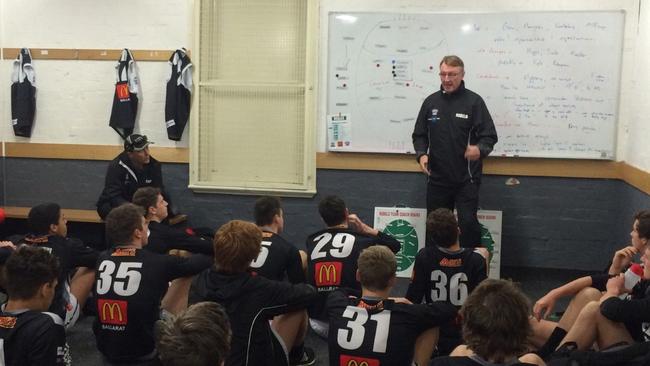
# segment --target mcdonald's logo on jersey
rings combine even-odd
[[[128,85],[125,81],[125,83],[120,83],[116,84],[116,92],[117,96],[120,101],[125,101],[129,100],[130,96],[129,89],[128,90]]]
[[[380,366],[379,360],[375,359],[359,357],[352,356],[346,355],[340,355],[340,359],[339,366]]]
[[[127,324],[127,308],[128,304],[127,301],[115,300],[110,300],[98,299],[98,315],[102,324],[125,325]]]
[[[342,262],[320,262],[315,264],[315,282],[317,286],[336,286],[340,285],[341,281],[342,269]]]

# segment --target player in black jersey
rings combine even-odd
[[[24,244],[38,247],[45,248],[58,258],[61,268],[56,289],[56,294],[48,311],[58,314],[63,320],[66,328],[70,328],[75,324],[92,288],[94,280],[94,268],[98,255],[96,251],[86,246],[78,239],[67,237],[67,220],[59,205],[55,203],[46,203],[32,207],[29,212],[27,221],[30,231],[29,235],[12,237],[11,241],[18,245]]]
[[[427,228],[428,236],[435,244],[429,245],[419,251],[416,257],[411,282],[405,297],[414,303],[420,303],[423,299],[427,304],[436,301],[445,301],[459,308],[464,302],[471,291],[482,281],[487,278],[487,250],[483,248],[461,248],[459,242],[459,230],[456,218],[450,210],[443,208],[432,211],[427,218]],[[460,326],[452,326],[441,328],[441,335],[439,350],[440,354],[447,354],[462,342]]]
[[[363,250],[358,259],[357,276],[362,286],[362,297],[347,296],[344,291],[338,290],[331,293],[327,301],[327,310],[329,317],[329,344],[330,366],[366,365],[370,366],[389,365],[411,365],[413,360],[419,365],[426,365],[435,346],[439,325],[453,320],[456,315],[456,308],[444,302],[429,304],[411,304],[408,300],[388,298],[390,292],[396,281],[397,262],[395,256],[387,247],[375,246]]]
[[[362,250],[373,245],[385,245],[396,254],[400,249],[401,245],[398,240],[367,225],[354,214],[350,214],[343,200],[336,196],[326,196],[319,204],[319,213],[328,227],[311,235],[307,238],[306,245],[308,256],[308,269],[307,278],[308,282],[316,287],[319,293],[319,301],[309,309],[310,323],[315,332],[323,338],[327,338],[327,330],[325,302],[329,293],[339,288],[349,288],[360,292],[361,286],[356,278],[357,260]]]
[[[307,329],[307,316],[305,308],[318,297],[316,291],[312,286],[271,280],[261,276],[252,275],[248,272],[251,261],[257,257],[260,251],[262,238],[262,231],[254,224],[238,220],[234,220],[223,225],[217,232],[214,239],[215,261],[214,267],[201,273],[193,282],[190,302],[205,301],[213,301],[225,306],[232,328],[231,351],[224,365],[229,366],[286,365],[288,356],[291,365],[314,365],[315,359],[312,351],[295,347],[303,344]],[[275,317],[272,328],[268,321]],[[275,320],[282,313],[282,321]]]
[[[168,204],[158,187],[142,187],[137,190],[133,197],[133,203],[145,210],[145,217],[149,223],[148,227],[150,232],[148,239],[148,243],[144,249],[161,254],[166,254],[171,250],[176,249],[183,250],[194,253],[200,253],[212,256],[213,252],[212,241],[204,239],[198,236],[190,235],[181,229],[161,223],[168,217]]]
[[[60,268],[57,258],[46,250],[27,246],[22,246],[15,251],[7,261],[5,266],[6,286],[9,298],[0,312],[0,364],[8,366],[66,365],[69,361],[65,338],[65,332],[62,319],[56,314],[46,312],[55,295],[55,289]]]
[[[94,325],[97,346],[108,362],[119,363],[139,362],[145,364],[156,360],[156,352],[154,344],[154,323],[159,319],[161,299],[167,291],[163,303],[187,302],[187,292],[183,293],[175,289],[175,283],[169,288],[169,281],[179,278],[193,275],[208,267],[213,263],[212,258],[202,255],[197,255],[187,258],[157,254],[142,249],[147,243],[147,226],[143,210],[135,205],[128,203],[113,209],[106,218],[106,235],[115,244],[114,248],[102,253],[97,261],[96,282],[94,293],[97,303],[97,318]]]
[[[529,320],[530,314],[530,306],[529,301],[523,293],[510,281],[489,279],[482,282],[469,296],[461,309],[463,335],[466,345],[459,346],[452,352],[451,357],[441,357],[433,360],[431,366],[488,366],[519,365],[546,365],[536,354],[524,354],[528,349],[527,339],[531,331]]]
[[[257,199],[254,209],[255,222],[263,233],[262,245],[260,253],[257,257],[251,264],[251,270],[255,273],[270,279],[282,281],[286,278],[293,284],[305,282],[305,273],[307,257],[305,252],[299,250],[280,236],[284,228],[284,222],[283,211],[280,200],[275,197],[265,196]]]

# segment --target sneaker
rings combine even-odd
[[[315,365],[316,361],[316,358],[315,353],[312,349],[308,347],[304,347],[303,355],[301,359],[298,361],[291,361],[290,364],[292,366],[308,366]]]

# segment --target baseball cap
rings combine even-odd
[[[147,136],[138,134],[134,134],[127,136],[124,142],[124,150],[129,152],[136,151],[141,151],[145,149],[149,144],[153,144],[153,142],[148,141]]]

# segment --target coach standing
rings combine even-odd
[[[412,136],[414,148],[417,155],[417,160],[423,172],[428,175],[427,194],[427,212],[443,207],[457,210],[461,235],[460,244],[464,247],[475,247],[480,245],[480,226],[477,219],[478,195],[482,170],[482,159],[488,156],[497,140],[496,129],[483,99],[477,94],[465,88],[464,81],[464,62],[457,56],[452,55],[443,57],[439,65],[441,84],[440,90],[425,98],[419,113]]]

